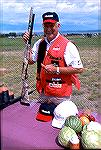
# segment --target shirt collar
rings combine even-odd
[[[45,42],[46,40],[47,44],[50,44],[54,42],[55,38],[56,40],[60,34],[59,31],[57,35],[51,42],[50,40],[50,43],[48,41],[46,37],[45,38]]]

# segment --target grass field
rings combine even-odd
[[[23,50],[24,46],[25,46],[21,38],[12,39],[8,38],[0,38],[0,51],[16,51]],[[67,38],[73,41],[77,44],[77,46],[81,48],[83,47],[87,48],[85,47],[94,47],[92,48],[97,47],[101,47],[101,37],[94,37],[90,38],[86,37],[85,38],[81,36],[70,36]],[[32,46],[36,40],[37,42],[38,37],[36,37],[32,42]]]
[[[78,47],[79,51],[83,64],[86,69],[86,70],[83,74],[79,75],[81,82],[81,90],[79,91],[76,90],[74,86],[72,100],[80,107],[78,108],[82,108],[86,107],[91,108],[97,111],[100,111],[100,107],[101,103],[100,101],[101,97],[100,88],[100,61],[101,41],[101,37],[93,37],[91,38],[79,36],[70,36],[67,38],[75,42]],[[8,86],[10,90],[11,90],[15,93],[15,97],[16,96],[20,95],[21,91],[22,84],[21,81],[21,73],[23,57],[23,53],[25,45],[24,44],[21,38],[12,39],[6,38],[0,38],[1,42],[0,43],[0,68],[5,70],[0,72],[0,83]],[[30,88],[35,88],[36,74],[35,75],[36,69],[36,64],[32,65],[30,65],[28,70],[29,74],[29,82]],[[38,95],[37,91],[33,93],[32,97],[36,98]],[[36,39],[31,43],[33,44],[38,38],[34,38]]]

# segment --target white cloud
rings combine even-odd
[[[24,23],[28,22],[28,18],[31,5],[33,7],[33,11],[36,15],[36,19],[35,20],[36,24],[41,24],[42,19],[41,16],[44,12],[51,11],[56,11],[59,15],[61,19],[62,23],[66,24],[67,20],[68,21],[72,22],[72,19],[75,25],[77,21],[78,25],[79,23],[83,24],[87,23],[87,20],[89,20],[88,24],[89,22],[93,20],[92,19],[88,19],[84,21],[82,19],[80,15],[85,15],[85,18],[88,17],[88,14],[95,16],[96,14],[95,21],[94,19],[93,22],[97,22],[98,14],[98,10],[100,10],[100,0],[31,0],[33,1],[25,0],[1,0],[1,12],[2,16],[1,18],[3,22],[4,23],[15,24]],[[77,14],[78,19],[74,20],[72,18],[75,14],[75,17]],[[70,17],[68,18],[67,19],[68,14]],[[63,15],[63,19],[62,17]],[[71,19],[69,18],[71,17]]]
[[[4,13],[9,11],[9,13],[13,11],[17,13],[22,13],[20,12],[26,13],[24,12],[29,12],[30,7],[32,6],[35,12],[40,12],[42,13],[46,11],[55,11],[55,10],[59,12],[63,11],[67,13],[82,12],[84,11],[85,13],[86,11],[91,12],[97,10],[99,6],[100,0],[96,1],[98,0],[47,0],[49,1],[45,0],[36,0],[29,2],[29,0],[2,0],[2,8]]]
[[[62,2],[62,0],[58,2],[56,8],[63,12],[64,11],[66,13],[72,13],[70,14],[75,13],[84,13],[88,12],[86,13],[98,11],[100,8],[99,9],[100,4],[99,6],[100,0],[96,1],[92,0],[68,0],[64,2]]]

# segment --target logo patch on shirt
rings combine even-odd
[[[54,83],[49,83],[49,86],[53,88],[62,88],[62,84],[57,83],[53,82]]]
[[[58,51],[60,50],[60,48],[57,44],[57,46],[53,48],[53,50]]]

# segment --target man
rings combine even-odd
[[[43,39],[39,39],[34,45],[32,49],[29,53],[29,64],[34,64],[32,63],[37,62],[37,81],[36,86],[37,90],[40,94],[39,93],[39,98],[42,102],[49,101],[54,102],[52,103],[58,104],[66,100],[70,100],[72,92],[72,82],[79,90],[80,88],[80,83],[76,74],[79,74],[83,72],[83,66],[80,58],[79,53],[75,45],[66,38],[61,35],[60,36],[59,30],[60,26],[59,19],[58,15],[54,12],[47,12],[42,15],[43,21],[44,37]],[[29,37],[29,33],[27,32],[26,31],[22,39],[26,42]]]

